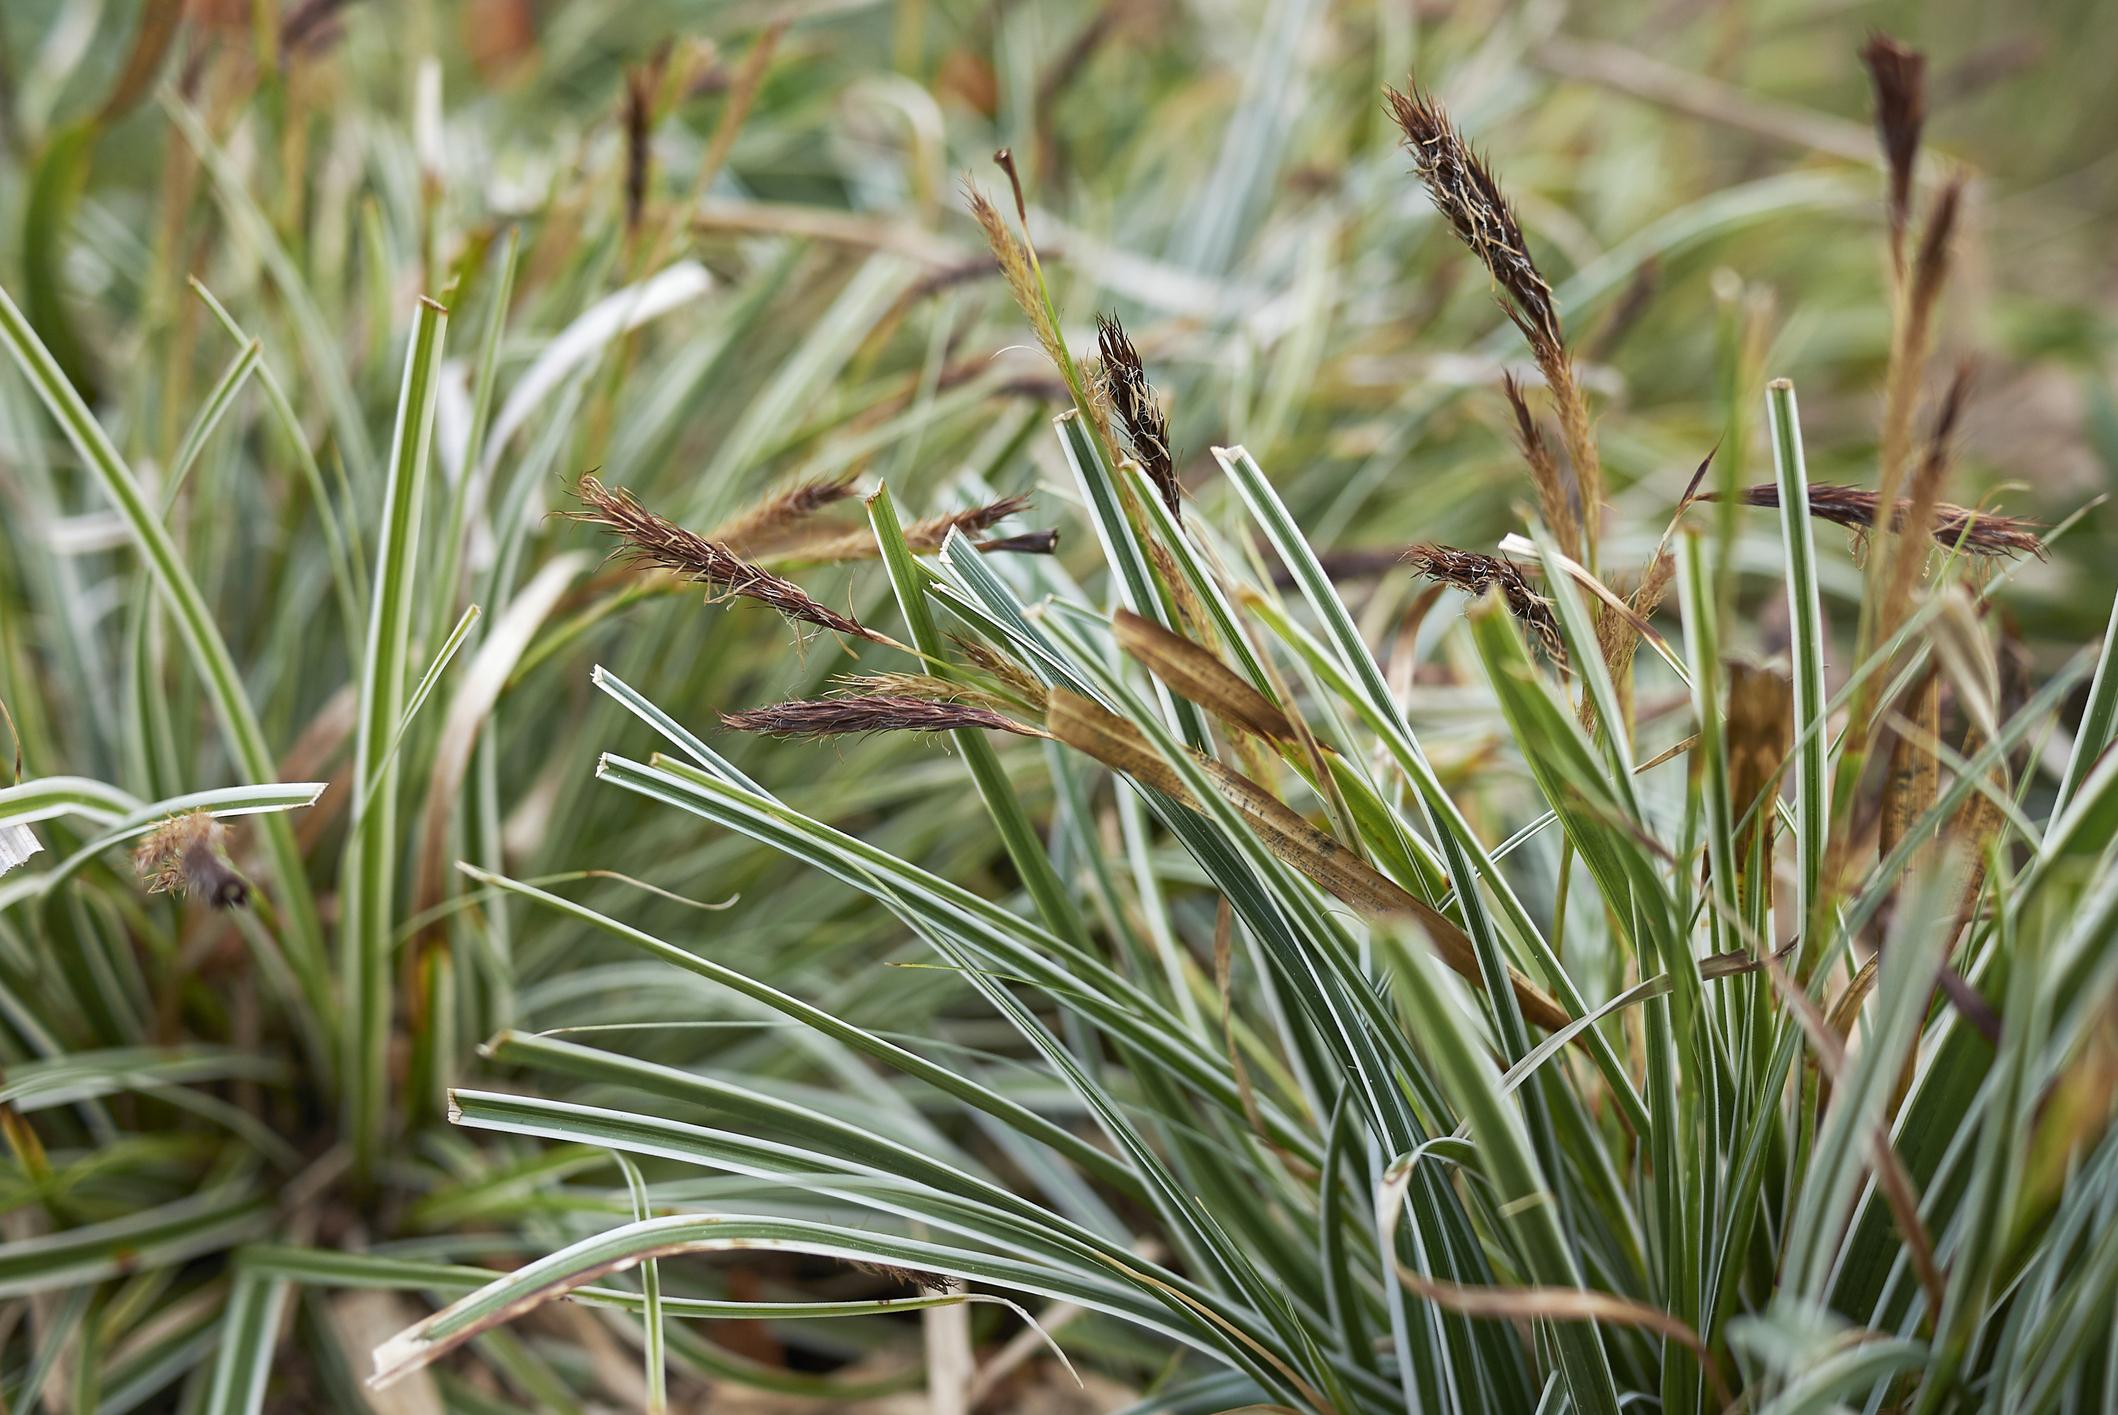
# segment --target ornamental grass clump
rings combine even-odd
[[[1645,68],[1610,80],[1684,109],[1659,157],[1678,168],[1713,121],[1788,170],[1635,209],[1613,143],[1564,107],[1609,48],[1448,6],[1377,20],[1346,6],[1234,73],[1185,7],[1100,6],[1010,94],[1066,7],[807,7],[785,23],[621,54],[560,6],[548,48],[398,65],[400,18],[373,6],[154,21],[86,117],[67,105],[104,67],[0,89],[25,199],[23,273],[0,293],[0,587],[0,705],[17,748],[0,804],[0,1398],[6,1410],[673,1409],[1296,1411],[2088,1410],[2110,1404],[2118,1275],[2118,667],[2103,596],[2081,614],[2058,484],[1985,493],[2002,351],[1961,360],[1952,301],[1980,225],[1981,184],[1921,165],[1928,108],[1971,81],[1880,35],[1837,66],[1874,87],[1881,160],[1864,130]],[[1019,124],[1036,154],[944,220],[949,166]],[[1412,53],[1424,72],[1371,109],[1317,55]],[[175,158],[143,188],[111,125],[144,103]],[[1514,153],[1548,138],[1597,209],[1565,213]],[[1752,285],[1797,250],[1784,330]],[[1500,114],[1509,162],[1471,147]],[[57,19],[39,59],[81,47]]]
[[[1240,445],[1213,448],[1214,476],[1179,507],[1139,352],[1109,318],[1082,378],[1029,242],[974,196],[1006,284],[1076,399],[1052,427],[1103,556],[1086,577],[1028,574],[950,529],[929,564],[880,488],[867,507],[904,636],[896,666],[823,698],[727,712],[725,728],[815,738],[944,731],[1011,867],[1010,887],[977,892],[818,817],[621,683],[599,680],[648,730],[601,760],[603,781],[780,852],[870,899],[1005,1024],[1015,1062],[942,1061],[747,982],[624,922],[484,869],[474,879],[754,996],[960,1118],[964,1142],[933,1150],[774,1092],[658,1070],[623,1047],[503,1036],[494,1056],[698,1103],[733,1129],[487,1092],[458,1092],[458,1122],[774,1178],[809,1195],[799,1214],[706,1205],[589,1234],[410,1327],[379,1355],[385,1381],[628,1263],[784,1244],[1129,1325],[1178,1354],[1163,1386],[1138,1408],[1425,1409],[2034,1408],[2101,1389],[2110,1352],[2092,1312],[2118,1287],[2118,1252],[2097,1237],[2118,1171],[2109,1100],[2078,1106],[2112,1008],[2118,779],[2110,641],[2006,696],[1988,605],[2045,546],[2027,525],[1939,499],[1963,383],[1952,384],[1910,496],[1809,483],[1793,386],[1759,388],[1777,476],[1767,487],[1703,491],[1704,461],[1629,594],[1599,578],[1595,552],[1604,505],[1589,417],[1550,289],[1497,182],[1418,87],[1388,99],[1435,205],[1488,271],[1555,397],[1570,479],[1508,381],[1533,505],[1509,558],[1426,543],[1361,568],[1420,576],[1469,595],[1459,654],[1495,739],[1471,769],[1425,741],[1417,682],[1379,650],[1259,463]],[[1918,402],[1950,184],[1905,278],[1886,419]],[[1871,542],[1857,657],[1822,612],[1814,518],[1849,525]],[[1693,510],[1726,496],[1781,511],[1777,568],[1746,584]],[[1781,666],[1735,658],[1743,616],[1786,605]],[[1012,737],[1040,738],[1058,809],[1039,802]],[[2065,766],[2038,757],[2061,719],[2077,722]],[[1859,769],[1870,741],[1890,743],[1889,773]],[[1665,702],[1651,726],[1630,708],[1649,692]]]

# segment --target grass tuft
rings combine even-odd
[[[0,345],[0,1149],[0,1410],[366,1409],[365,1376],[409,1410],[1304,1411],[2093,1410],[2111,1404],[2118,1263],[2118,675],[2107,480],[2114,185],[2110,7],[2050,7],[2009,22],[2042,44],[2033,74],[1969,0],[1923,8],[1933,60],[1838,8],[1042,5],[539,5],[526,0],[108,6],[0,5]]]

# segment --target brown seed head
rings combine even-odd
[[[952,530],[974,535],[1025,509],[1031,501],[1027,495],[1018,494],[920,520],[903,529],[908,548],[915,554],[934,554],[942,548]],[[788,544],[787,553],[803,560],[830,561],[871,558],[880,553],[873,535],[864,528]],[[1033,532],[1021,537],[1007,537],[980,543],[980,548],[1047,553],[1056,542],[1056,532]],[[1050,538],[1040,546],[1039,537]]]
[[[192,900],[203,901],[220,910],[247,904],[248,884],[226,856],[227,827],[202,810],[166,819],[150,832],[135,851],[135,868],[149,892],[180,892]]]
[[[1009,228],[1000,212],[976,185],[965,182],[964,193],[971,212],[981,228],[1008,289],[1055,368],[1065,369],[1068,363],[1064,343],[1044,299],[1031,252],[1025,241]],[[1018,209],[1022,202],[1017,188]]]
[[[1952,241],[1961,207],[1964,185],[1963,177],[1957,176],[1948,181],[1932,205],[1912,267],[1910,305],[1914,318],[1929,320],[1949,271]]]
[[[1098,316],[1099,350],[1103,372],[1103,384],[1131,450],[1173,516],[1181,520],[1180,487],[1174,469],[1166,418],[1149,382],[1136,347],[1116,316]]]
[[[643,507],[626,489],[606,487],[594,474],[583,475],[576,491],[586,510],[567,514],[569,519],[603,528],[618,536],[621,544],[612,552],[636,566],[670,571],[707,587],[714,596],[738,596],[764,603],[788,619],[896,647],[895,641],[822,604],[795,584],[740,557],[724,545],[687,530]]]
[[[840,674],[833,680],[839,692],[852,697],[904,697],[933,702],[954,703],[962,702],[988,707],[1004,713],[1013,706],[1005,697],[969,683],[960,682],[925,673]]]
[[[805,481],[766,496],[713,529],[709,537],[739,554],[757,554],[805,528],[804,523],[815,513],[851,497],[855,490],[855,478],[849,475]]]
[[[1529,469],[1538,499],[1540,514],[1557,539],[1562,552],[1579,558],[1579,521],[1569,479],[1563,475],[1524,394],[1522,386],[1512,373],[1503,374],[1504,392],[1515,420],[1517,447]]]
[[[1418,175],[1438,209],[1460,239],[1486,267],[1501,296],[1502,305],[1542,357],[1564,348],[1561,326],[1551,288],[1533,261],[1519,223],[1492,173],[1461,136],[1440,104],[1414,83],[1409,93],[1386,89],[1386,107],[1402,131]]]
[[[1942,546],[1980,557],[2003,556],[2011,558],[2026,553],[2045,558],[2045,546],[2036,532],[2037,523],[2024,519],[1938,501],[1933,508],[1932,536]],[[1879,496],[1872,490],[1818,482],[1809,486],[1809,510],[1812,515],[1864,535],[1874,527]],[[1777,483],[1766,483],[1747,488],[1742,494],[1744,504],[1765,509],[1780,506]],[[1911,506],[1903,497],[1897,502],[1891,528],[1900,529]],[[1712,500],[1716,497],[1708,492],[1697,499]]]
[[[1497,585],[1512,615],[1531,630],[1552,662],[1565,665],[1567,657],[1551,603],[1532,589],[1519,567],[1509,559],[1433,544],[1411,546],[1404,556],[1415,572],[1425,578],[1456,586],[1477,597]]]
[[[952,643],[972,665],[988,675],[1005,691],[1041,713],[1047,700],[1048,691],[1043,683],[1012,658],[994,649],[983,641],[952,633],[950,637]]]
[[[723,725],[731,730],[794,738],[815,739],[878,732],[928,733],[972,727],[1029,736],[1043,734],[988,707],[916,696],[879,694],[789,701],[722,716]]]
[[[1730,768],[1730,804],[1743,828],[1735,844],[1739,870],[1744,869],[1754,841],[1770,827],[1776,783],[1790,748],[1792,732],[1791,681],[1785,673],[1732,660],[1727,666],[1728,680],[1726,715],[1727,751]]]
[[[878,1262],[859,1260],[849,1260],[852,1267],[866,1274],[900,1284],[938,1294],[949,1292],[953,1281],[946,1276],[936,1273],[905,1268]]]
[[[624,124],[626,139],[625,202],[627,231],[637,233],[644,214],[651,163],[650,131],[653,90],[659,76],[652,67],[639,66],[628,69],[625,74]]]
[[[1875,97],[1875,124],[1889,169],[1888,213],[1894,250],[1900,248],[1908,217],[1917,154],[1926,114],[1925,56],[1876,31],[1859,53],[1868,70]]]

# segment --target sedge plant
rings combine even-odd
[[[1015,216],[971,192],[1001,272],[1073,401],[1051,427],[1101,554],[1093,576],[992,555],[952,528],[931,563],[918,558],[887,486],[866,501],[896,609],[887,629],[774,609],[896,652],[893,671],[850,677],[831,695],[724,713],[721,728],[805,739],[946,732],[1019,887],[981,894],[795,806],[690,718],[599,670],[595,682],[640,720],[599,762],[602,782],[779,852],[867,898],[1008,1027],[1015,1060],[937,1056],[736,976],[701,950],[477,866],[470,877],[759,1000],[877,1076],[917,1113],[866,1122],[759,1086],[661,1067],[614,1046],[505,1033],[489,1053],[526,1074],[598,1079],[605,1103],[555,1102],[517,1088],[454,1091],[456,1123],[780,1185],[773,1203],[693,1202],[584,1235],[409,1326],[377,1351],[379,1381],[417,1370],[537,1306],[646,1265],[666,1295],[673,1258],[780,1250],[897,1267],[958,1291],[1128,1324],[1180,1355],[1141,1409],[1467,1410],[2091,1408],[2113,1379],[2109,1041],[2118,927],[2118,782],[2108,638],[2009,695],[1987,607],[2044,543],[2023,523],[1944,503],[1949,407],[1927,445],[1870,491],[1809,484],[1796,390],[1783,379],[1760,390],[1775,479],[1757,487],[1715,486],[1709,457],[1624,593],[1597,573],[1603,520],[1590,408],[1555,306],[1499,182],[1420,89],[1390,96],[1420,177],[1522,331],[1555,406],[1562,460],[1520,413],[1535,505],[1503,556],[1416,546],[1407,567],[1473,595],[1461,629],[1442,629],[1502,731],[1474,808],[1421,739],[1418,678],[1384,662],[1265,470],[1240,445],[1213,448],[1221,517],[1170,493],[1166,422],[1123,326],[1105,319],[1094,357],[1067,347],[1008,155]],[[1702,508],[1716,501],[1778,510],[1784,667],[1731,660],[1738,591]],[[1897,317],[1923,325],[1944,281],[1956,187],[1945,183],[1922,219],[1892,209],[1893,252],[1918,220]],[[1852,523],[1870,556],[1858,633],[1822,612],[1819,524]],[[638,558],[687,533],[644,506],[613,518],[592,486],[589,513]],[[1890,419],[1915,422],[1925,335],[1896,342]],[[1040,814],[1007,760],[1041,752],[1058,799]],[[1648,690],[1678,699],[1661,750],[1638,720]],[[723,584],[709,540],[676,567]],[[2084,685],[2087,714],[2055,733]]]
[[[1680,198],[1601,259],[1553,262],[1551,214],[1517,202],[1408,63],[1491,123],[1539,72],[1595,69],[1540,21],[1381,17],[1298,120],[1276,15],[1229,87],[1134,8],[999,7],[965,31],[917,6],[733,18],[721,40],[607,49],[584,4],[560,10],[532,54],[489,25],[469,84],[426,8],[298,6],[226,20],[145,10],[116,70],[0,87],[25,246],[1,297],[0,698],[12,755],[0,809],[0,1396],[10,1409],[684,1408],[736,1388],[810,1404],[1005,1408],[1030,1381],[1145,1410],[2096,1409],[2111,1403],[2118,1146],[2109,1133],[2118,897],[2118,669],[2074,614],[2025,671],[2006,614],[2059,536],[1959,491],[1957,437],[1978,382],[1934,367],[1970,186],[1920,173],[1924,61],[1882,39],[1869,45],[1884,172],[1792,171]],[[1633,336],[1664,258],[1745,262],[1804,222],[1856,231],[1879,204],[1887,322],[1876,438],[1814,452],[1753,290],[1712,315],[1723,403],[1657,426],[1610,397],[1612,364],[1697,398],[1695,359]],[[939,108],[883,60],[1020,141],[953,220]],[[1088,72],[1168,50],[1196,71],[1110,126]],[[1711,86],[1683,101],[1853,161],[1846,129],[1741,107]],[[1352,152],[1340,190],[1297,204],[1303,146]],[[1071,192],[1149,259],[1054,226]],[[80,59],[65,23],[39,12],[39,57]],[[1035,57],[1030,107],[986,92]],[[695,23],[682,6],[641,5],[634,25]]]

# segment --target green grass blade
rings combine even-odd
[[[664,1317],[658,1260],[648,1259],[641,1264],[644,1381],[647,1386],[647,1415],[662,1415],[668,1404],[666,1361],[663,1324]],[[615,1151],[613,1157],[625,1180],[632,1205],[634,1222],[645,1222],[653,1216],[648,1188],[639,1168],[630,1156]]]
[[[341,930],[340,963],[347,1014],[343,1065],[346,1127],[358,1172],[370,1173],[380,1158],[388,1116],[388,1044],[393,1006],[391,964],[398,855],[396,765],[387,745],[403,714],[417,590],[420,514],[425,503],[436,381],[448,314],[438,303],[419,301],[409,342],[382,511],[382,526],[357,709],[354,780],[371,783],[373,799],[353,820],[342,866],[344,919]]]
[[[1147,1327],[1184,1344],[1212,1349],[1212,1343],[1194,1330],[1161,1317],[1149,1305],[1115,1299],[1102,1288],[1082,1285],[1061,1271],[977,1251],[823,1223],[732,1214],[696,1215],[679,1214],[627,1225],[579,1241],[502,1277],[392,1338],[376,1352],[375,1382],[381,1386],[423,1367],[474,1336],[610,1271],[650,1258],[755,1251],[802,1253],[849,1262],[882,1263],[964,1281],[979,1281],[1034,1296],[1075,1303]]]
[[[101,1281],[123,1273],[177,1265],[199,1256],[235,1246],[262,1231],[271,1218],[265,1200],[246,1184],[209,1190],[184,1199],[99,1222],[13,1242],[0,1249],[0,1298],[13,1298]]]
[[[1084,1141],[1068,1129],[952,1069],[932,1061],[878,1035],[726,967],[547,891],[466,865],[458,865],[465,874],[480,883],[530,899],[598,929],[679,968],[737,992],[855,1050],[922,1081],[1063,1154],[1086,1171],[1123,1189],[1137,1189],[1137,1181],[1107,1154]]]
[[[2114,598],[2112,613],[2104,634],[2086,704],[2052,809],[2052,819],[2061,819],[2093,766],[2118,733],[2118,598]]]
[[[1778,378],[1767,389],[1767,415],[1777,481],[1793,675],[1794,728],[1798,741],[1793,772],[1796,819],[1796,916],[1803,921],[1803,943],[1795,976],[1806,982],[1822,957],[1826,931],[1823,871],[1831,815],[1824,677],[1828,648],[1818,585],[1808,482],[1794,389],[1790,381]]]
[[[519,263],[521,228],[510,227],[472,370],[473,389],[470,419],[455,467],[455,479],[448,498],[448,515],[437,542],[441,559],[433,590],[433,614],[428,625],[428,637],[437,632],[457,599],[471,495],[483,459],[487,432],[490,427],[500,362],[500,344],[510,310]]]
[[[407,698],[381,757],[365,780],[356,819],[365,816],[382,784],[386,769],[393,764],[413,721],[481,617],[481,608],[475,604],[467,607],[438,650]]]
[[[1439,963],[1424,954],[1394,941],[1386,949],[1405,1006],[1447,1090],[1465,1116],[1481,1157],[1481,1169],[1523,1250],[1532,1276],[1543,1284],[1560,1287],[1583,1287],[1574,1249],[1569,1244],[1551,1200],[1551,1188],[1538,1163],[1520,1109],[1502,1091],[1483,1045],[1450,995]],[[1599,1326],[1582,1322],[1560,1322],[1550,1330],[1573,1409],[1615,1415],[1620,1403]]]
[[[222,1323],[218,1349],[204,1409],[211,1415],[256,1415],[263,1410],[273,1358],[291,1284],[283,1278],[260,1274],[239,1266]]]

